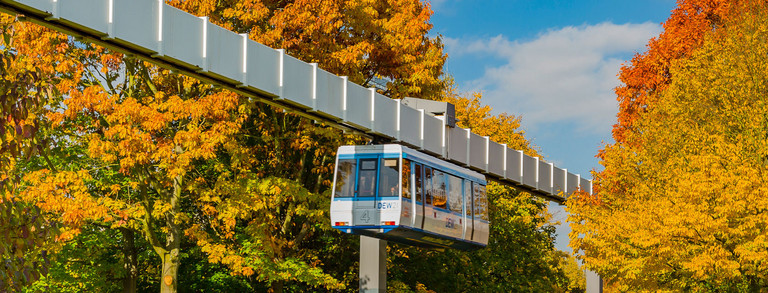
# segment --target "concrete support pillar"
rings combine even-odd
[[[365,236],[360,236],[360,265],[359,284],[361,293],[386,293],[386,284],[387,272],[386,268],[387,254],[387,241]]]
[[[586,283],[586,293],[602,293],[603,291],[603,283],[601,278],[597,273],[587,270],[585,271]]]

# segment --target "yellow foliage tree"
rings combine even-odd
[[[609,146],[603,154],[603,161],[610,166],[610,176],[602,176],[601,188],[596,197],[582,194],[567,203],[573,230],[571,237],[573,247],[583,252],[584,264],[612,282],[615,289],[637,291],[757,292],[768,288],[768,239],[765,230],[768,220],[764,207],[768,204],[768,139],[768,93],[766,86],[768,82],[768,26],[765,21],[768,11],[763,3],[741,3],[737,15],[726,22],[725,26],[707,35],[701,48],[693,51],[690,58],[673,62],[670,70],[671,82],[666,89],[657,93],[657,103],[636,120],[637,131],[627,134],[626,140],[632,143]]]

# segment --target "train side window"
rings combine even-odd
[[[354,197],[355,178],[356,164],[356,160],[352,159],[344,159],[338,161],[336,176],[335,197]]]
[[[410,199],[411,197],[411,185],[410,181],[411,173],[411,163],[408,159],[403,159],[402,172],[401,177],[402,175],[402,194],[403,198],[407,198]]]
[[[424,185],[425,197],[425,204],[430,205],[432,204],[433,186],[433,171],[430,167],[425,167]]]
[[[445,174],[441,171],[435,169],[433,176],[433,194],[432,192],[433,200],[433,205],[438,208],[447,209],[447,205],[446,186]]]
[[[487,221],[488,219],[487,207],[488,205],[486,194],[486,187],[483,185],[475,184],[474,193],[475,193],[474,204],[475,213],[476,217]]]
[[[461,214],[462,212],[462,183],[463,179],[457,177],[452,175],[448,175],[449,181],[449,190],[448,195],[449,193],[449,207],[451,211]]]
[[[389,197],[398,196],[399,186],[399,176],[400,170],[398,163],[399,159],[382,159],[382,165],[379,176],[379,197]]]
[[[358,187],[358,197],[371,197],[375,196],[376,178],[378,159],[360,159],[360,169],[358,173],[359,178]]]
[[[422,165],[417,163],[418,164],[414,164],[415,166],[415,182],[414,182],[416,189],[416,201],[420,203],[423,201],[423,188],[424,184],[423,179],[423,175],[422,171],[423,167]]]

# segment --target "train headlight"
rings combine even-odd
[[[395,225],[395,221],[383,221],[382,220],[381,225],[388,226]]]
[[[336,222],[335,221],[334,226],[349,226],[349,222]]]

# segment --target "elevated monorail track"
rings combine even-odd
[[[578,175],[498,143],[465,129],[450,126],[445,120],[431,115],[422,109],[416,109],[377,93],[375,89],[363,87],[319,68],[317,64],[304,62],[286,54],[283,50],[273,49],[210,23],[206,17],[197,17],[166,4],[160,0],[0,0],[0,11],[21,16],[26,20],[110,49],[127,54],[157,65],[303,116],[348,131],[369,137],[377,141],[402,144],[439,158],[479,172],[491,180],[516,187],[555,202],[563,203],[568,195],[580,189],[591,193],[591,181]]]

